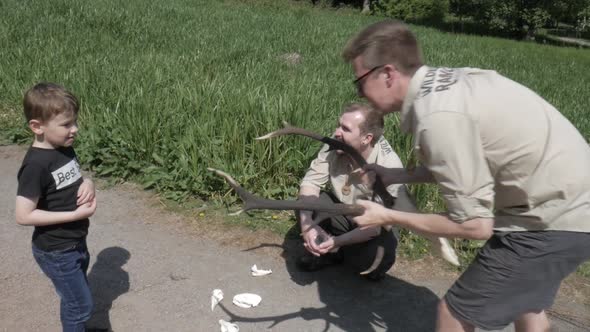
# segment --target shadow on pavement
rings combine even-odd
[[[286,266],[292,280],[299,285],[307,285],[316,282],[320,300],[326,306],[318,308],[302,308],[298,311],[275,316],[250,318],[236,315],[220,304],[221,308],[230,316],[232,322],[260,322],[267,321],[271,323],[267,328],[271,328],[284,321],[297,317],[307,320],[323,320],[325,324],[324,332],[333,329],[348,331],[399,331],[407,332],[430,331],[435,330],[436,308],[439,298],[432,291],[425,287],[420,287],[388,275],[382,280],[377,282],[366,280],[345,265],[331,266],[315,272],[302,272],[296,269],[295,260],[304,250],[298,235],[298,227],[294,226],[287,235],[282,245]]]
[[[109,313],[115,299],[129,290],[129,274],[121,268],[130,258],[130,254],[126,249],[119,247],[109,247],[101,251],[97,256],[96,261],[88,274],[88,278],[95,306],[93,314],[87,325],[93,329],[111,331],[111,325]]]

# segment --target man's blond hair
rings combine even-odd
[[[351,39],[348,42],[343,52],[343,57],[347,62],[351,62],[358,57],[362,55],[362,63],[365,68],[369,69],[387,64],[393,64],[402,73],[410,76],[414,74],[423,64],[421,51],[415,36],[403,22],[392,20],[386,20],[368,26]]]
[[[384,122],[383,113],[380,112],[374,109],[370,106],[366,104],[356,103],[352,103],[345,106],[342,112],[342,114],[359,111],[364,117],[364,121],[359,124],[359,129],[361,134],[372,134],[373,136],[371,143],[371,145],[375,145],[383,134],[384,128]]]

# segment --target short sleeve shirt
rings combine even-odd
[[[74,211],[77,207],[77,191],[83,180],[79,165],[73,148],[69,147],[54,149],[44,149],[32,147],[27,151],[18,174],[18,186],[17,195],[33,199],[38,198],[37,208],[42,210],[58,212],[63,211]],[[45,226],[36,226],[33,235],[33,242],[39,249],[50,251],[64,249],[84,240],[87,234],[89,223],[88,218],[78,221]]]
[[[351,174],[355,168],[347,155],[333,151],[329,151],[329,145],[324,145],[316,158],[312,161],[310,166],[299,187],[310,186],[320,189],[325,189],[329,183],[333,193],[342,203],[352,204],[358,199],[363,199],[370,200],[373,195],[373,190],[362,184],[359,177],[355,174]],[[403,167],[402,162],[389,143],[384,137],[381,137],[375,145],[366,162],[370,164],[376,164],[390,168],[399,168]],[[408,212],[415,211],[414,205],[410,198],[404,185],[396,184],[387,187],[387,191],[394,197],[396,197],[396,202],[394,208],[403,210]],[[345,185],[348,189],[344,190]]]
[[[460,222],[479,217],[495,218],[495,228],[505,231],[540,230],[590,231],[590,176],[586,175],[590,167],[590,149],[582,136],[570,122],[551,105],[531,90],[493,71],[470,68],[435,68],[423,66],[412,78],[402,110],[401,119],[402,130],[413,135],[415,152],[422,164],[430,170],[439,185],[451,219]]]

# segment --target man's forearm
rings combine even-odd
[[[300,210],[302,211],[297,211],[295,212],[299,214],[299,221],[301,230],[304,234],[309,228],[313,226],[313,222],[312,211],[306,211]]]
[[[471,239],[478,240],[486,240],[493,234],[493,219],[489,218],[477,218],[466,221],[462,223],[458,223],[441,214],[430,214],[410,213],[393,210],[389,210],[389,218],[393,220],[393,224],[397,225],[401,227],[413,230],[419,233],[438,237]]]
[[[301,187],[298,198],[298,200],[304,201],[308,200],[309,201],[315,201],[318,199],[320,191],[317,188],[309,186]],[[313,219],[313,212],[306,210],[302,210],[297,212],[299,216],[299,220],[302,232],[304,232],[312,225]]]

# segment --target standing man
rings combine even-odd
[[[383,246],[385,254],[379,266],[366,277],[372,280],[381,280],[394,263],[397,240],[391,228],[387,231],[378,226],[360,229],[346,216],[337,216],[326,219],[317,225],[313,224],[314,214],[310,211],[300,211],[297,215],[303,234],[304,245],[307,250],[307,254],[299,258],[297,264],[300,269],[307,271],[317,270],[327,265],[345,261],[360,271],[366,270],[374,260],[379,246]],[[323,200],[352,204],[358,199],[371,199],[373,192],[371,188],[373,180],[368,176],[361,177],[359,172],[353,172],[360,167],[343,151],[329,151],[326,144],[311,165],[300,185],[300,200]],[[346,107],[340,117],[333,137],[350,145],[368,162],[390,168],[403,167],[400,159],[382,135],[384,125],[383,115],[365,104],[351,104]],[[403,185],[392,185],[386,188],[392,196],[397,198],[394,208],[406,211],[417,211]],[[458,266],[458,259],[446,239],[433,239],[433,248],[454,264]],[[329,183],[331,187],[331,192],[320,191]]]
[[[488,240],[472,264],[448,291],[438,308],[437,331],[473,331],[474,327],[495,330],[514,322],[517,331],[548,331],[550,326],[545,310],[551,306],[561,281],[590,256],[590,147],[571,123],[551,105],[531,90],[492,71],[469,68],[436,68],[423,65],[420,49],[414,36],[404,24],[392,20],[370,25],[349,41],[343,53],[344,59],[352,64],[359,93],[384,113],[400,112],[402,130],[413,135],[415,153],[423,166],[410,171],[374,167],[386,184],[435,181],[439,186],[448,210],[446,214],[418,214],[385,209],[380,205],[365,201],[359,202],[367,211],[355,220],[362,227],[389,224],[438,236]]]

